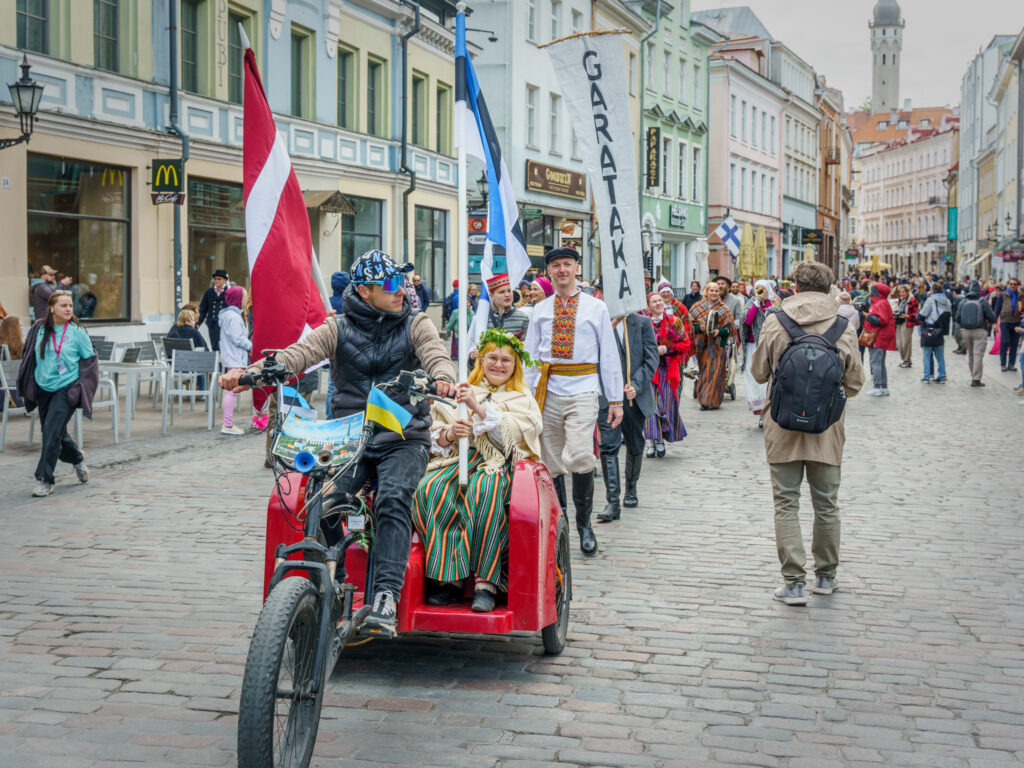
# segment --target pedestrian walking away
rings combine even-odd
[[[91,416],[93,399],[98,385],[99,373],[98,361],[87,332],[79,324],[73,313],[74,302],[70,291],[56,290],[50,294],[43,318],[35,323],[28,334],[23,355],[18,376],[18,387],[28,412],[38,408],[42,434],[41,454],[35,471],[36,487],[31,495],[39,497],[52,494],[56,483],[54,471],[58,460],[72,464],[80,483],[88,482],[89,475],[84,456],[67,431],[67,426],[75,410],[80,407]]]
[[[972,280],[968,286],[965,298],[956,309],[956,321],[961,330],[970,371],[972,387],[984,387],[983,376],[983,366],[989,330],[997,321],[997,316],[990,303],[981,299],[981,283],[977,280]]]
[[[615,337],[605,303],[581,291],[575,277],[581,256],[573,248],[561,247],[548,252],[544,257],[555,294],[536,305],[526,336],[526,351],[541,367],[528,370],[528,380],[543,415],[544,425],[541,437],[541,455],[553,478],[561,507],[567,512],[565,474],[572,475],[572,495],[581,550],[584,556],[596,556],[598,545],[591,523],[596,458],[592,447],[599,410],[599,394],[603,391],[609,403],[607,422],[616,428],[622,421],[624,387]]]
[[[749,363],[756,381],[769,383],[769,402],[765,407],[764,441],[774,501],[776,542],[784,584],[773,592],[773,598],[790,605],[805,605],[808,601],[806,587],[806,557],[799,519],[800,490],[806,475],[814,514],[812,549],[815,577],[812,593],[830,595],[838,588],[837,568],[840,562],[840,515],[838,500],[845,435],[845,412],[823,432],[814,433],[781,428],[771,416],[772,375],[792,339],[776,314],[771,314],[764,323],[758,345]],[[780,309],[807,334],[826,334],[837,321],[836,302],[829,294],[833,270],[819,262],[800,262],[794,270],[797,294],[782,301]],[[857,335],[854,327],[848,323],[835,345],[843,364],[842,388],[847,398],[860,392],[864,376],[857,348]],[[822,392],[823,398],[831,398],[833,393]]]
[[[210,348],[215,351],[219,351],[220,346],[219,339],[219,313],[226,306],[225,293],[228,282],[228,273],[222,269],[215,269],[212,279],[213,285],[205,291],[199,305],[198,325],[206,324],[210,339]]]
[[[946,383],[946,373],[944,351],[945,337],[948,333],[952,309],[951,302],[944,292],[940,283],[934,282],[932,286],[932,292],[921,309],[920,316],[922,322],[920,327],[921,343],[924,359],[923,382],[927,383],[933,380],[937,383]]]
[[[648,317],[631,312],[623,318],[612,318],[612,324],[619,355],[624,385],[623,419],[619,426],[613,427],[608,419],[609,404],[603,390],[599,393],[599,448],[602,472],[606,491],[606,506],[598,515],[599,523],[612,522],[620,518],[622,506],[635,509],[639,503],[637,488],[643,461],[644,439],[644,426],[646,419],[658,412],[652,384],[659,361],[658,346],[652,323]],[[624,444],[626,449],[624,493],[620,479],[619,449]],[[599,277],[595,284],[594,297],[603,301],[603,281]]]
[[[876,282],[870,285],[870,302],[863,331],[858,342],[869,349],[870,366],[874,387],[867,395],[874,397],[889,396],[886,366],[886,351],[896,351],[895,321],[892,308],[887,300],[891,290],[885,283]]]

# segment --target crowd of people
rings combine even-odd
[[[413,528],[424,538],[434,605],[461,599],[463,580],[473,578],[473,610],[492,611],[507,587],[505,510],[516,460],[541,459],[551,474],[559,503],[567,516],[571,498],[582,556],[594,557],[599,547],[592,519],[596,470],[600,464],[606,503],[596,519],[609,524],[638,503],[643,459],[661,459],[687,436],[681,405],[687,378],[701,412],[720,409],[727,393],[735,398],[735,376],[743,372],[747,406],[763,430],[775,503],[777,544],[785,583],[773,596],[791,605],[805,604],[805,558],[796,515],[803,478],[807,477],[815,510],[815,594],[829,594],[837,588],[839,469],[844,439],[842,409],[820,428],[793,426],[792,414],[780,413],[773,377],[790,349],[809,339],[824,339],[837,357],[842,402],[861,390],[863,353],[867,349],[874,397],[889,396],[886,353],[899,351],[901,368],[915,366],[915,338],[920,349],[924,383],[946,382],[945,338],[968,358],[973,387],[982,387],[983,355],[999,353],[1002,372],[1018,372],[1018,347],[1024,328],[1019,280],[983,285],[977,280],[952,283],[935,277],[874,275],[866,279],[836,281],[827,265],[801,262],[790,279],[744,282],[717,275],[703,285],[694,280],[680,298],[670,281],[646,278],[645,308],[620,318],[609,317],[601,280],[580,280],[581,255],[569,247],[548,251],[544,270],[513,286],[505,274],[486,281],[487,310],[482,310],[480,285],[470,284],[462,301],[457,281],[442,302],[442,323],[451,346],[424,311],[434,298],[419,276],[381,251],[370,251],[332,279],[331,313],[324,324],[278,355],[288,369],[303,370],[329,359],[328,418],[363,412],[371,384],[419,367],[438,380],[438,393],[467,406],[466,418],[446,403],[399,401],[413,416],[401,437],[386,431],[376,433],[352,477],[336,481],[336,495],[362,486],[371,464],[381,480],[376,496],[375,590],[366,622],[392,634]],[[75,314],[75,297],[46,269],[37,289],[40,318],[21,343],[21,328],[5,319],[0,331],[13,354],[25,349],[18,394],[40,411],[43,439],[34,495],[52,494],[57,460],[73,464],[80,482],[89,479],[83,455],[66,431],[73,410],[92,401],[95,353]],[[262,365],[251,364],[251,296],[219,269],[200,303],[183,306],[169,335],[207,346],[197,326],[205,323],[212,347],[223,354],[224,433],[242,434],[232,421],[239,376]],[[477,311],[483,311],[469,353],[474,368],[466,381],[456,382],[459,314],[465,311],[468,328]],[[470,484],[464,493],[457,488],[455,446],[462,437],[470,440]],[[625,472],[620,471],[619,452],[626,445]]]

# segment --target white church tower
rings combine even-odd
[[[873,57],[873,80],[871,106],[871,112],[876,114],[899,108],[899,61],[902,44],[902,34],[905,23],[901,16],[901,12],[897,0],[878,0],[874,8],[872,21],[868,23],[871,31],[871,45]]]

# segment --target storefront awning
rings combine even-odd
[[[986,250],[978,253],[978,254],[963,262],[962,267],[970,269],[981,262],[992,253],[990,252],[992,251]]]
[[[328,213],[338,213],[348,215],[355,215],[355,209],[340,191],[334,190],[303,190],[302,193],[306,208],[316,208]]]

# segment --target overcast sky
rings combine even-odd
[[[901,64],[900,103],[910,97],[914,107],[959,104],[961,80],[970,59],[997,34],[1019,34],[1024,24],[1024,0],[898,0],[905,20]],[[876,0],[692,0],[692,10],[700,10],[746,5],[752,9],[775,38],[783,42],[828,79],[829,84],[842,90],[847,110],[853,109],[871,95],[871,58],[868,23]]]

